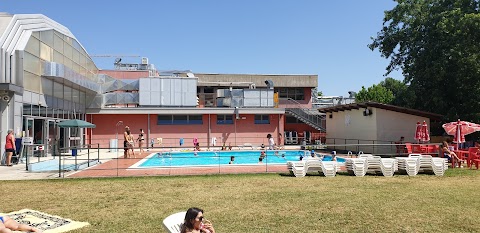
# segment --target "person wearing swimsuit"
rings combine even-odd
[[[127,126],[125,126],[124,139],[124,143],[123,141],[124,147],[124,158],[128,158],[129,156],[128,157],[129,149],[129,142],[128,144],[129,136],[130,128]]]
[[[14,231],[18,231],[35,232],[39,233],[42,232],[42,231],[34,227],[29,226],[24,224],[20,224],[14,220],[7,216],[0,216],[0,232],[3,233],[10,233]]]
[[[140,153],[143,153],[144,151],[143,147],[145,139],[144,138],[144,133],[143,129],[140,129],[140,133],[137,139],[138,143],[139,143],[139,147]]]

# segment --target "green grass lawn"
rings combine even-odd
[[[163,232],[162,221],[168,215],[195,206],[205,209],[205,217],[212,221],[218,233],[233,232],[443,232],[480,232],[480,170],[456,169],[448,169],[446,176],[421,175],[410,177],[403,175],[388,178],[380,176],[356,177],[341,175],[331,178],[315,175],[297,178],[281,174],[217,175],[199,176],[115,178],[9,181],[1,181],[0,186],[0,194],[3,198],[0,212],[9,212],[26,208],[33,209],[75,220],[88,222],[92,225],[72,232]]]

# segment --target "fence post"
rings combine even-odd
[[[97,144],[97,162],[100,163],[100,157],[99,159],[100,155],[100,151],[99,153],[100,147],[98,142]]]
[[[77,153],[74,157],[75,157],[75,170],[78,170],[77,167],[78,166],[77,161],[78,154]],[[78,148],[74,147],[72,148],[76,149]],[[78,151],[76,152],[78,153]],[[73,151],[72,152],[73,154]]]
[[[356,151],[358,155],[359,150],[360,152],[359,147],[360,141],[361,140],[357,139],[357,150]]]
[[[90,144],[88,144],[87,153],[87,167],[91,167],[90,166],[89,164],[91,163],[89,163],[90,161]]]

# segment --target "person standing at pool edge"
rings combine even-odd
[[[145,139],[144,138],[144,133],[143,129],[140,129],[140,133],[137,139],[138,143],[139,143],[139,147],[140,153],[143,153],[144,152],[143,147]]]
[[[267,149],[271,150],[274,150],[275,143],[273,138],[271,134],[267,134],[268,141],[269,143],[269,148]]]
[[[124,158],[128,158],[129,150],[129,146],[128,142],[130,137],[129,134],[129,130],[130,132],[129,126],[125,126],[124,137],[124,143],[123,141],[124,149]]]

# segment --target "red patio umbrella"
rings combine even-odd
[[[422,124],[419,122],[417,122],[416,127],[415,135],[414,139],[418,142],[421,141],[422,137]]]
[[[425,142],[425,143],[431,140],[430,139],[430,138],[427,124],[424,120],[421,128],[421,136],[420,140],[421,142]]]
[[[454,137],[454,142],[457,143],[464,143],[465,141],[465,135],[467,135],[477,131],[480,131],[480,125],[478,124],[473,123],[465,121],[460,121],[460,119],[457,121],[444,124],[442,126],[445,130],[447,134],[455,136]]]

